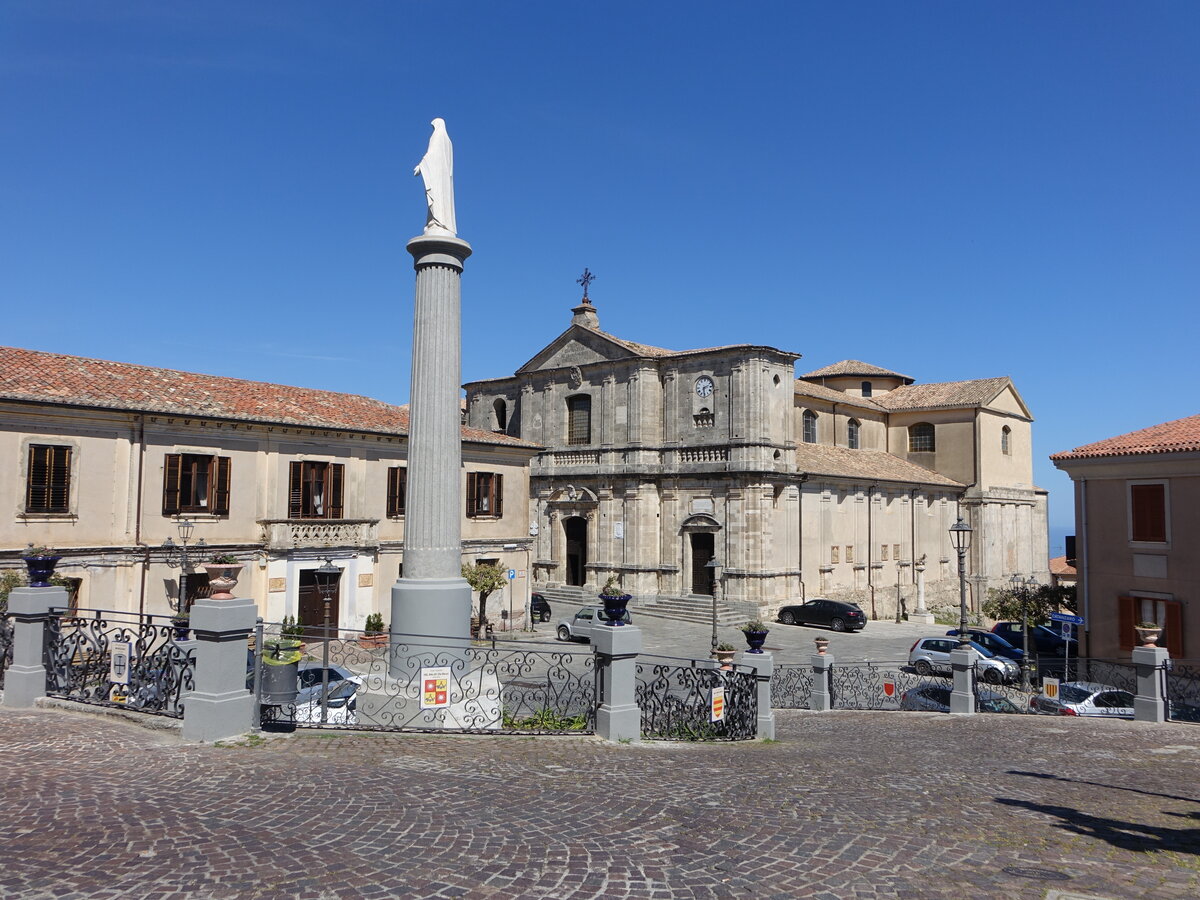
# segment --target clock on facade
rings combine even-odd
[[[702,376],[695,381],[695,390],[698,396],[702,398],[706,398],[712,394],[714,389],[714,384],[711,378],[707,376]]]

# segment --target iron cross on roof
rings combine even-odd
[[[583,299],[587,300],[589,295],[588,291],[590,283],[595,280],[595,277],[586,266],[581,278],[577,279],[577,283],[583,285]]]

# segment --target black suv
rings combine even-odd
[[[834,631],[853,631],[863,629],[866,623],[865,613],[856,604],[820,598],[815,598],[802,604],[782,606],[777,616],[780,623],[787,625],[799,625],[804,624],[828,626]]]
[[[530,610],[531,608],[531,620],[535,622],[548,622],[551,618],[551,609],[549,603],[542,594],[535,592],[531,594]]]

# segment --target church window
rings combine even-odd
[[[804,443],[817,443],[817,415],[810,410],[806,410],[803,415],[803,421],[802,438]]]
[[[861,397],[868,398],[872,397],[872,383],[869,381],[863,381],[861,384]]]
[[[591,398],[587,395],[577,395],[567,398],[568,414],[568,444],[587,444],[591,442],[590,422],[591,416]]]
[[[507,428],[507,404],[503,398],[497,398],[493,404],[495,420],[494,431],[504,433]]]
[[[918,423],[908,427],[908,452],[932,452],[936,450],[934,426],[930,423]]]
[[[854,419],[850,419],[848,423],[848,449],[860,449],[860,423]]]
[[[1001,450],[1004,455],[1011,455],[1011,428],[1007,425],[1003,427],[1001,435]]]

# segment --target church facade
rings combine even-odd
[[[873,616],[894,616],[898,602],[913,610],[920,580],[930,605],[958,606],[957,564],[947,530],[961,515],[974,529],[968,569],[973,608],[1014,573],[1047,576],[1046,493],[1032,485],[1031,415],[1008,377],[921,385],[908,376],[849,360],[796,378],[797,353],[754,344],[674,352],[619,338],[600,329],[597,308],[586,298],[573,309],[570,326],[511,376],[466,384],[467,426],[521,439],[545,448],[531,459],[529,476],[533,587],[577,587],[591,593],[612,576],[643,605],[667,597],[713,597],[770,616],[780,605],[816,595],[856,600]]]

